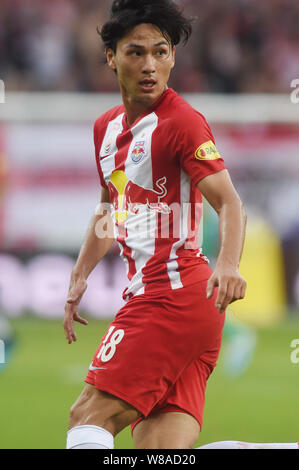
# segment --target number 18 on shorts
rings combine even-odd
[[[111,326],[108,331],[108,332],[103,341],[102,346],[99,351],[96,357],[100,360],[105,363],[111,360],[113,357],[116,351],[117,345],[123,340],[125,333],[123,329],[119,329],[115,330],[116,326]]]

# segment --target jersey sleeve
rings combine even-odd
[[[97,168],[102,188],[107,189],[109,189],[108,188],[105,181],[100,162],[100,144],[99,125],[99,120],[97,120],[94,126],[94,137],[95,155]]]
[[[199,113],[195,112],[187,116],[186,116],[180,127],[181,127],[180,138],[178,144],[178,154],[180,165],[189,176],[195,185],[201,180],[207,176],[218,172],[226,168],[224,161],[216,148],[215,141],[211,130],[205,118]]]

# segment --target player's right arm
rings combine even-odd
[[[106,189],[102,189],[102,193],[101,202],[96,213],[92,218],[82,245],[75,265],[72,271],[68,295],[65,306],[64,329],[67,341],[70,344],[77,339],[73,323],[76,321],[87,326],[88,322],[78,315],[78,306],[87,287],[87,278],[96,266],[109,250],[114,241],[114,237],[112,231],[113,224],[109,208],[109,191]],[[105,232],[98,229],[102,226],[106,228]]]

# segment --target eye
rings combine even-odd
[[[164,50],[159,50],[158,52],[157,50],[157,55],[160,56],[166,55],[166,51]]]
[[[136,51],[132,51],[128,54],[135,56],[140,56],[141,55],[140,51],[134,50]]]

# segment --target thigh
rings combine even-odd
[[[198,438],[200,431],[200,426],[197,420],[190,415],[182,412],[172,412],[168,413],[162,413],[150,416],[146,419],[143,420],[136,425],[133,432],[133,438],[135,449],[189,449],[193,448]]]
[[[199,430],[202,429],[205,400],[205,395],[207,382],[217,362],[221,345],[221,341],[217,341],[212,349],[206,352],[197,360],[196,360],[185,369],[176,382],[169,390],[166,396],[157,403],[147,418],[153,418],[166,413],[170,415],[179,413],[188,415],[197,422]],[[142,416],[132,423],[131,427],[133,435],[138,424],[148,421]]]

